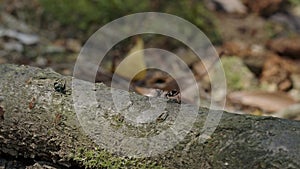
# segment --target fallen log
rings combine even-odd
[[[122,112],[130,112],[137,113],[150,107],[149,98],[131,93],[129,103],[123,110],[115,109],[111,95],[111,89],[102,84],[96,84],[93,90],[97,92],[98,105],[94,107],[85,107],[78,113],[76,108],[80,102],[74,102],[77,91],[72,91],[72,77],[63,76],[49,69],[42,69],[26,66],[2,64],[0,68],[0,157],[22,159],[33,162],[42,161],[56,164],[58,168],[82,167],[87,168],[300,168],[300,122],[270,117],[261,117],[249,115],[240,115],[218,111],[212,111],[202,108],[195,112],[192,105],[184,105],[186,111],[181,115],[177,113],[181,106],[176,103],[168,102],[163,111],[154,122],[135,125]],[[122,132],[135,138],[153,137],[173,126],[175,119],[193,117],[197,115],[192,125],[183,137],[178,137],[177,142],[171,139],[169,143],[160,145],[162,149],[176,143],[165,151],[152,155],[147,153],[156,150],[148,149],[148,151],[140,149],[139,141],[135,143],[138,148],[130,147],[107,147],[112,143],[119,145],[119,143],[131,145],[115,135],[114,131]],[[221,118],[211,135],[205,135],[206,131],[202,130],[209,113],[218,115],[222,113]],[[115,130],[109,131],[102,125],[107,122],[95,120],[94,114],[104,117],[108,123],[107,127]],[[153,98],[150,102],[165,103],[165,100]],[[84,86],[90,82],[82,82],[80,89],[84,90]],[[178,124],[185,125],[184,119]],[[164,137],[167,141],[173,136]],[[92,98],[87,97],[85,102]],[[144,153],[140,157],[138,153]],[[120,93],[123,91],[114,90]],[[130,150],[129,154],[126,148]]]

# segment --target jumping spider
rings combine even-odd
[[[55,91],[62,93],[62,94],[66,94],[66,80],[63,84],[61,81],[58,81],[54,82],[54,87]]]

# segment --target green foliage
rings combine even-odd
[[[147,2],[140,3],[140,1],[136,0],[130,0],[125,2],[121,0],[109,0],[111,1],[103,0],[75,0],[77,1],[69,0],[40,0],[41,4],[45,8],[45,13],[51,15],[50,17],[59,21],[63,26],[70,25],[74,26],[82,30],[88,29],[91,23],[96,23],[101,25],[106,23],[121,16],[145,10],[148,5]]]
[[[44,9],[45,13],[50,19],[58,21],[61,25],[67,27],[71,27],[87,32],[96,31],[94,30],[89,30],[94,27],[91,25],[97,25],[97,28],[113,20],[126,15],[139,12],[155,11],[160,12],[164,12],[176,15],[183,18],[188,20],[193,23],[197,26],[214,42],[220,42],[220,37],[219,33],[216,28],[216,24],[213,16],[203,5],[202,1],[187,0],[177,1],[175,2],[170,0],[160,1],[150,1],[128,0],[127,1],[121,0],[79,0],[75,1],[71,0],[40,0],[41,4]]]
[[[289,0],[289,3],[292,5],[300,5],[300,1],[298,0]]]
[[[134,159],[122,158],[116,157],[107,152],[103,150],[99,150],[95,148],[95,150],[88,150],[84,148],[79,148],[77,152],[73,155],[70,155],[70,158],[80,163],[86,168],[109,168],[113,169],[128,168],[139,168],[137,169],[144,168],[152,168],[161,169],[163,168],[152,162],[152,163],[148,161],[140,162],[139,161]]]
[[[233,56],[229,57],[222,57],[221,60],[225,75],[228,89],[229,89],[229,91],[243,90],[246,89],[253,89],[256,85],[257,87],[257,83],[254,76],[250,70],[248,68],[242,61],[240,58]]]

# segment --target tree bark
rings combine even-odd
[[[149,103],[149,98],[131,93],[126,106],[122,110],[116,109],[111,96],[111,89],[102,84],[96,84],[94,90],[97,96],[98,106],[83,108],[80,113],[76,112],[74,97],[78,92],[72,90],[72,77],[66,77],[54,72],[50,69],[41,69],[32,67],[3,64],[0,69],[0,156],[4,158],[8,156],[29,161],[44,161],[58,164],[57,168],[80,166],[88,168],[203,168],[300,168],[300,122],[270,117],[261,117],[249,115],[240,115],[201,108],[195,110],[192,105],[184,105],[186,111],[179,115],[180,104],[168,102],[160,115],[152,122],[136,125],[125,116],[123,112],[132,112],[137,114],[150,108],[152,103],[165,103],[165,99],[153,98]],[[100,132],[111,134],[104,128],[99,129],[104,122],[96,123],[92,112],[96,112],[109,122],[109,126],[116,131],[122,132],[135,138],[155,136],[172,126],[178,118],[188,119],[196,114],[192,126],[174,147],[154,155],[140,158],[125,153],[118,147],[107,149],[106,144],[96,144],[99,139],[107,138],[109,142],[123,142],[117,138],[102,136]],[[215,115],[216,119],[212,118],[212,123],[215,119],[218,122],[216,126],[210,126],[204,130],[205,122],[209,115]],[[139,149],[133,149],[132,154],[139,153],[149,153]],[[91,83],[83,82],[81,88],[84,92],[84,85]],[[178,120],[180,125],[187,125],[182,121]],[[123,91],[113,90],[120,95]],[[206,132],[210,130],[214,131],[211,135]],[[93,123],[90,127],[85,125]],[[221,117],[219,123],[217,117]],[[88,103],[90,98],[86,98]]]

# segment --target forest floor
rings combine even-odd
[[[265,4],[258,1],[244,1],[243,5],[240,1],[231,1],[220,3],[210,3],[206,5],[216,20],[218,30],[222,39],[222,43],[213,44],[220,56],[226,76],[227,86],[226,104],[225,109],[238,113],[248,113],[258,115],[268,115],[291,119],[300,120],[299,102],[300,96],[300,6],[294,4],[287,7],[281,4],[281,1],[267,0]],[[0,32],[0,64],[9,63],[30,65],[45,68],[49,67],[64,75],[72,75],[74,65],[81,49],[89,36],[82,36],[80,30],[66,30],[55,22],[47,24],[54,26],[41,30],[41,21],[43,10],[38,1],[32,1],[31,5],[37,10],[33,15],[36,20],[27,21],[22,9],[27,4],[17,1],[4,1],[2,7]],[[99,71],[95,80],[110,85],[113,72],[121,59],[130,54],[131,50],[135,48],[142,49],[140,43],[145,48],[151,47],[172,48],[172,52],[181,57],[193,72],[200,87],[199,92],[202,100],[209,100],[211,96],[211,82],[204,68],[200,60],[195,60],[195,54],[183,45],[174,44],[159,36],[157,40],[148,40],[144,37],[134,37],[121,43],[122,48],[116,48],[109,52],[102,65],[103,70]],[[156,89],[170,91],[178,88],[177,82],[167,74],[160,71],[149,70],[144,77],[131,82],[132,86],[131,90],[144,95],[148,95]],[[182,98],[182,102],[193,103],[193,99]],[[190,93],[188,81],[183,92]],[[129,82],[126,74],[117,74]]]

